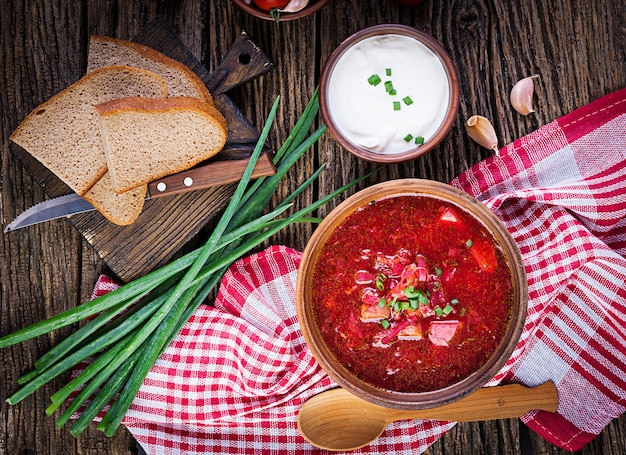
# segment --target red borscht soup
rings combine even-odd
[[[478,220],[454,204],[433,197],[400,195],[371,202],[347,217],[331,235],[317,259],[313,277],[313,310],[322,337],[339,362],[364,381],[387,390],[412,393],[433,391],[449,386],[469,376],[486,362],[502,340],[511,317],[513,298],[511,271],[498,245],[490,233]]]

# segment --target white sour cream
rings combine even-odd
[[[333,119],[340,131],[348,140],[367,150],[382,154],[396,154],[416,148],[414,141],[406,142],[405,137],[409,134],[414,137],[421,136],[427,141],[432,137],[443,121],[449,104],[450,90],[447,73],[438,56],[426,46],[414,38],[396,34],[368,37],[348,49],[338,60],[330,75],[327,96],[328,105]],[[385,89],[385,81],[390,81],[398,94],[391,96]],[[373,86],[367,81],[375,73],[382,79],[378,85]],[[414,104],[407,105],[403,100],[408,95]],[[400,102],[400,110],[394,110],[393,101]],[[392,71],[390,76],[385,75],[388,68]]]

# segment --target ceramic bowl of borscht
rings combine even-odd
[[[398,409],[426,409],[450,403],[484,386],[505,364],[512,354],[523,329],[527,306],[527,281],[519,249],[503,224],[485,205],[457,188],[431,180],[401,179],[378,184],[356,193],[337,206],[317,227],[305,249],[298,272],[296,290],[296,303],[299,322],[307,345],[322,368],[341,386],[359,397],[375,404]]]
[[[344,148],[354,155],[367,161],[383,163],[396,163],[412,160],[428,152],[437,146],[449,132],[456,118],[459,106],[460,90],[457,72],[449,55],[440,42],[430,35],[410,26],[399,24],[379,24],[358,31],[340,43],[325,62],[320,76],[319,97],[321,115],[332,137]]]

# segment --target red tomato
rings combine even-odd
[[[289,0],[254,0],[254,4],[260,8],[266,11],[270,11],[271,9],[280,8],[284,8],[289,2]]]
[[[478,240],[469,248],[472,255],[481,269],[487,272],[493,272],[497,267],[497,260],[495,251],[493,246],[488,241],[484,240]]]

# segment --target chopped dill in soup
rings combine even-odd
[[[325,342],[340,362],[362,380],[384,389],[402,392],[421,392],[437,390],[453,384],[472,374],[486,362],[502,340],[511,316],[513,294],[511,272],[499,246],[489,231],[469,213],[447,201],[423,196],[400,195],[375,201],[349,215],[337,228],[326,243],[316,263],[313,280],[313,306],[317,323]]]

